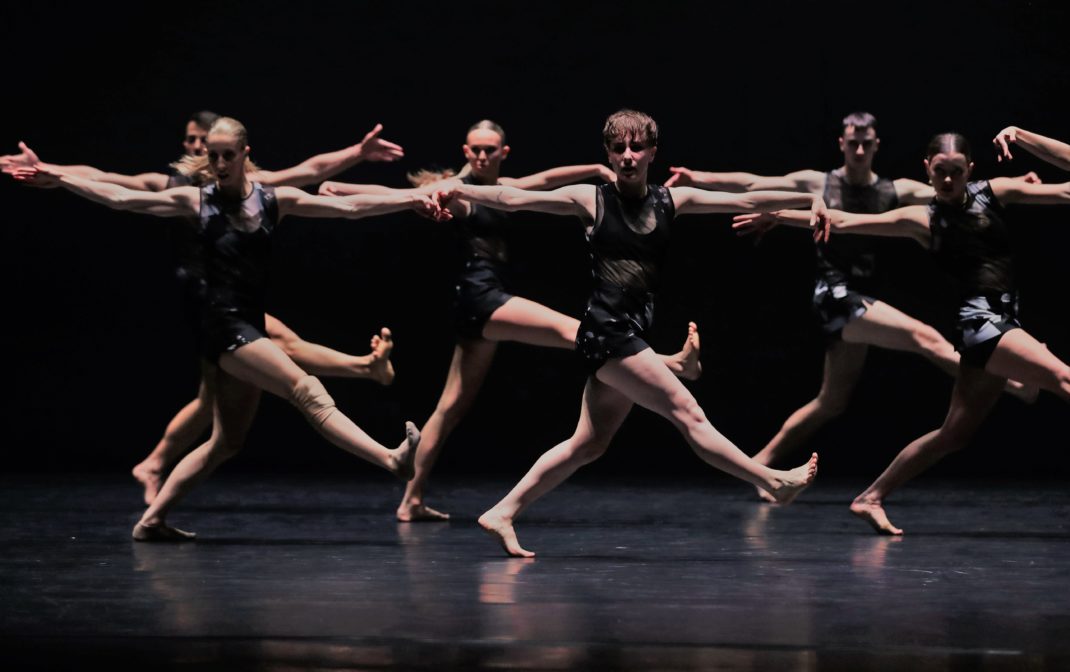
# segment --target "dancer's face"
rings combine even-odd
[[[936,191],[936,198],[942,202],[951,203],[961,203],[964,198],[967,184],[973,168],[973,163],[969,162],[966,156],[958,152],[936,154],[924,162],[931,183]]]
[[[613,140],[607,146],[608,161],[617,176],[618,182],[639,185],[646,184],[648,168],[656,153],[657,147],[650,144],[648,139],[639,139],[630,135]]]
[[[210,170],[221,187],[241,187],[244,180],[244,163],[249,151],[249,147],[244,145],[233,135],[222,133],[208,135],[207,142],[207,152]]]
[[[475,177],[496,180],[499,174],[501,161],[505,159],[509,152],[509,147],[503,145],[501,136],[493,130],[487,129],[477,129],[468,133],[463,149],[466,159]]]
[[[853,126],[847,126],[839,140],[839,146],[844,155],[845,165],[862,170],[871,170],[873,159],[879,147],[880,142],[873,128],[857,129]]]
[[[183,144],[184,150],[187,155],[196,156],[201,156],[205,154],[207,150],[207,140],[208,130],[198,125],[190,120],[187,124]]]

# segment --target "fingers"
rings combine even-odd
[[[377,123],[373,129],[369,132],[368,132],[364,138],[365,143],[366,141],[376,138],[383,129],[382,123]]]

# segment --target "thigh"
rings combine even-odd
[[[850,394],[856,385],[864,368],[869,346],[862,343],[850,342],[838,340],[829,345],[825,353],[824,374],[822,385],[822,392],[826,394]]]
[[[597,379],[610,386],[632,402],[666,417],[671,417],[673,412],[688,404],[694,402],[694,398],[680,380],[674,376],[657,355],[649,347],[640,352],[623,358],[608,360],[596,373]]]
[[[497,344],[483,339],[461,339],[455,347],[446,382],[438,405],[451,407],[460,403],[466,405],[472,401],[484,382],[496,352]]]
[[[291,391],[296,382],[308,374],[297,365],[275,344],[270,339],[261,338],[233,351],[223,353],[219,359],[219,367],[229,375],[285,399],[289,399]]]
[[[556,311],[530,300],[514,296],[493,312],[483,329],[483,336],[490,340],[499,341],[506,340],[541,346],[574,349],[579,320]]]
[[[865,313],[845,326],[842,333],[845,341],[856,343],[863,343],[891,349],[908,350],[914,347],[914,333],[927,326],[918,320],[881,301],[876,301],[868,305]]]
[[[1059,372],[1065,370],[1067,365],[1022,328],[1015,328],[1003,334],[985,367],[986,372],[1002,378],[1011,378],[1020,382],[1039,386],[1050,391],[1057,389]]]
[[[265,329],[268,336],[273,340],[279,340],[286,341],[299,339],[298,335],[290,328],[275,317],[269,314],[265,313]]]
[[[575,436],[582,441],[592,440],[607,443],[619,429],[634,404],[626,395],[594,377],[589,377],[584,390],[580,416]]]
[[[965,365],[960,368],[952,393],[951,401],[945,427],[972,432],[985,419],[997,402],[1004,390],[1006,379],[989,373],[977,367]]]

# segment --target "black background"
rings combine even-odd
[[[932,133],[958,129],[974,142],[977,178],[1037,170],[1047,182],[1068,177],[1025,154],[1011,166],[997,164],[988,140],[1008,123],[1069,140],[1067,8],[1038,2],[755,3],[633,2],[595,3],[190,3],[117,8],[40,2],[0,8],[5,37],[3,153],[25,139],[47,162],[91,164],[120,172],[160,171],[178,155],[187,114],[205,107],[244,121],[256,162],[275,169],[357,141],[377,121],[407,152],[401,164],[360,165],[340,178],[404,186],[404,171],[432,165],[460,166],[465,128],[483,117],[502,123],[513,151],[502,173],[520,176],[555,165],[604,161],[599,130],[606,115],[625,106],[648,111],[663,128],[652,180],[664,181],[670,165],[774,174],[839,166],[839,119],[857,108],[877,114],[882,145],[875,168],[884,175],[924,180],[921,155]],[[124,470],[150,451],[168,419],[196,391],[196,357],[178,307],[169,222],[113,212],[63,193],[20,188],[8,179],[0,181],[6,401],[0,418],[6,470]],[[404,418],[424,421],[437,401],[451,352],[452,238],[449,227],[402,214],[357,222],[289,219],[279,231],[271,311],[308,339],[360,354],[380,324],[396,332],[398,381],[387,390],[363,381],[327,381],[341,408],[384,443],[395,444]],[[653,340],[659,351],[675,351],[691,318],[703,331],[705,377],[691,387],[716,426],[748,452],[755,452],[819,385],[823,346],[809,312],[813,252],[804,232],[778,231],[759,246],[731,235],[727,217],[687,217],[675,225],[673,258]],[[573,354],[505,343],[475,409],[452,437],[440,463],[441,473],[489,472],[516,475],[574,427],[584,377]],[[871,476],[906,442],[942,421],[952,381],[919,357],[874,350],[849,414],[817,435],[824,473]],[[1032,407],[1004,398],[970,449],[939,466],[947,474],[1065,477],[1067,406],[1046,394]],[[1070,208],[1031,207],[1011,211],[1018,233],[1023,323],[1065,361],[1070,356],[1066,298]],[[581,229],[573,219],[523,215],[513,233],[521,294],[576,316],[583,310],[588,273]],[[369,467],[325,444],[284,401],[265,399],[246,449],[228,470],[367,471]],[[703,469],[667,421],[636,410],[595,472],[677,476]],[[887,301],[949,333],[952,294],[923,252],[902,241],[881,241]]]

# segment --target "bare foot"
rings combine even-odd
[[[756,490],[759,498],[766,502],[771,503],[777,503],[776,499],[773,495],[762,488],[758,487]]]
[[[401,522],[431,522],[448,521],[450,518],[449,514],[438,511],[421,503],[414,503],[405,501],[401,504],[396,512],[397,520]]]
[[[140,482],[144,488],[143,498],[146,505],[151,505],[162,486],[163,479],[162,471],[149,464],[149,460],[145,460],[137,465],[132,469],[132,474],[136,480]]]
[[[702,370],[700,359],[701,346],[699,333],[696,323],[688,322],[688,335],[680,352],[673,356],[670,366],[676,376],[683,379],[696,380],[701,376]]]
[[[406,439],[399,448],[392,450],[393,466],[392,472],[401,479],[405,481],[411,480],[415,474],[414,464],[418,445],[420,440],[420,432],[412,422],[406,421],[405,426]]]
[[[1037,385],[1029,385],[1013,380],[1007,380],[1004,390],[1007,393],[1017,398],[1027,404],[1031,404],[1035,403],[1039,395],[1040,389]]]
[[[781,474],[778,478],[779,483],[771,494],[777,504],[784,505],[790,504],[801,492],[813,482],[817,472],[818,454],[814,452],[808,462],[801,466],[786,472],[778,472]]]
[[[194,541],[196,537],[195,533],[184,531],[177,528],[171,527],[163,523],[147,525],[139,521],[132,530],[132,537],[135,541],[144,542],[167,542],[172,543]]]
[[[387,387],[392,384],[395,374],[390,358],[394,345],[391,331],[387,328],[383,327],[378,335],[372,337],[370,345],[372,350],[370,354],[371,360],[369,367],[369,378]]]
[[[477,521],[486,533],[497,539],[508,555],[516,557],[530,558],[536,555],[532,552],[528,551],[520,546],[513,526],[512,521],[494,513],[493,509],[483,514]]]
[[[850,509],[852,513],[870,524],[880,534],[893,535],[897,536],[903,534],[903,530],[892,525],[887,516],[880,501],[876,500],[858,498],[852,502]]]

